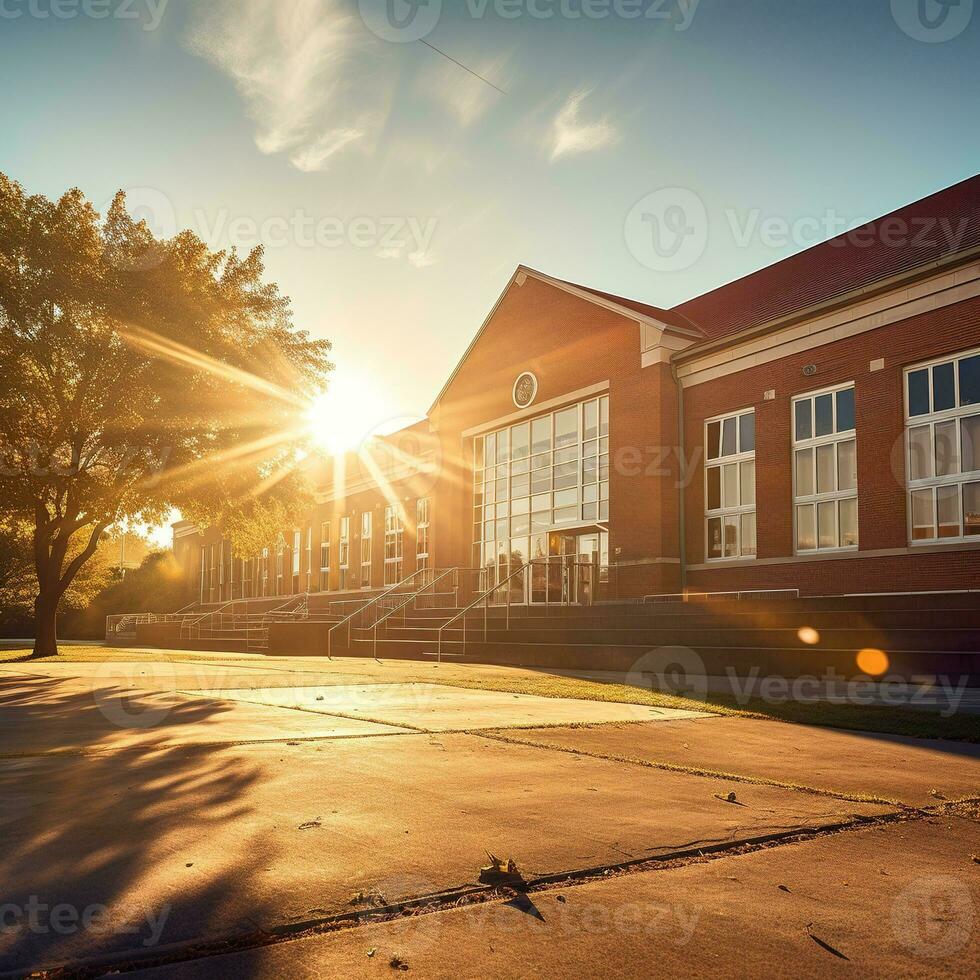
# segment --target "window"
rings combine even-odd
[[[293,533],[293,541],[291,553],[291,567],[293,576],[298,576],[300,571],[301,553],[301,530],[295,529]]]
[[[320,526],[320,589],[326,592],[329,588],[330,554],[330,526],[329,522],[323,522]]]
[[[528,536],[608,521],[609,503],[609,399],[605,395],[476,438],[474,442],[473,533],[475,567],[507,568],[508,555],[522,554],[526,560]]]
[[[350,545],[350,518],[346,516],[339,519],[339,544],[338,561],[339,577],[338,586],[341,591],[350,588],[349,573]]]
[[[312,545],[313,531],[312,526],[308,526],[306,531],[305,548],[305,567],[307,582],[307,589],[311,589],[312,583],[313,566],[312,563]]]
[[[284,594],[285,543],[284,536],[280,534],[277,539],[276,546],[276,594],[280,595]]]
[[[384,569],[384,582],[386,586],[395,585],[402,581],[403,559],[403,523],[398,506],[388,505],[385,512]]]
[[[429,557],[430,503],[429,498],[422,498],[417,500],[416,507],[416,569],[425,569],[429,567]]]
[[[855,390],[853,384],[843,386],[794,399],[792,420],[794,440],[793,460],[796,542],[796,552],[805,552],[856,548],[858,544],[858,504],[855,424]]]
[[[756,551],[755,410],[744,412],[709,420],[705,424],[705,485],[707,558],[711,560],[755,557]]]
[[[360,542],[361,576],[360,584],[362,588],[370,588],[372,583],[372,514],[369,510],[361,514],[361,538]]]
[[[912,543],[973,539],[980,536],[980,350],[906,370],[906,439],[909,534]]]
[[[265,597],[268,596],[269,560],[270,553],[268,548],[263,548],[260,566],[261,596]]]
[[[213,544],[209,546],[209,559],[208,582],[209,602],[214,602],[217,598],[216,591],[218,587],[218,561],[217,546]]]

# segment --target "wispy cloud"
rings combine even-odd
[[[371,144],[385,121],[387,97],[385,88],[388,78],[374,65],[366,65],[363,55],[366,42],[363,26],[352,5],[342,0],[197,0],[185,40],[187,47],[225,72],[234,82],[256,124],[255,143],[263,153],[286,153],[298,170],[323,170],[338,152],[353,145]]]
[[[550,136],[550,158],[553,162],[564,156],[599,150],[614,143],[618,137],[617,129],[604,118],[593,122],[586,122],[580,117],[582,105],[591,93],[592,89],[579,89],[571,94],[553,120]]]
[[[349,145],[363,139],[368,130],[362,126],[357,128],[344,128],[328,130],[320,137],[307,145],[305,143],[292,151],[290,161],[301,171],[308,172],[324,170],[329,159]]]
[[[510,52],[491,59],[469,58],[466,63],[472,66],[473,75],[465,71],[457,64],[435,56],[420,75],[417,84],[417,90],[424,96],[445,107],[461,126],[466,127],[474,123],[490,108],[506,97],[494,86],[503,84],[512,55]]]

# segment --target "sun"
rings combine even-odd
[[[312,400],[306,413],[308,434],[319,448],[333,455],[356,451],[373,435],[382,430],[395,413],[390,408],[385,397],[370,380],[347,372],[331,378],[329,388]]]

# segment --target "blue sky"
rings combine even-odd
[[[420,7],[409,29],[426,30],[423,38],[392,41],[381,0],[64,0],[56,18],[49,0],[0,0],[0,168],[32,190],[54,196],[76,184],[99,206],[118,188],[128,189],[161,231],[187,225],[215,246],[266,241],[268,273],[293,300],[296,324],[334,341],[338,385],[360,396],[368,424],[425,412],[517,263],[666,307],[770,263],[824,236],[817,229],[874,216],[980,171],[980,15],[969,0],[952,7],[921,0],[934,28],[919,18],[919,0],[445,0]],[[668,269],[650,262],[629,215],[664,187],[702,204],[705,236],[694,259]]]

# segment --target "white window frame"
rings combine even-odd
[[[373,532],[373,512],[368,510],[361,513],[360,556],[360,589],[370,589],[373,581],[372,558]]]
[[[297,527],[293,532],[293,540],[291,556],[291,573],[294,578],[298,579],[301,569],[302,532]]]
[[[426,569],[429,565],[430,553],[429,548],[431,499],[427,497],[417,499],[416,504],[416,569]]]
[[[261,591],[262,597],[268,597],[269,559],[270,551],[268,547],[262,549],[261,565],[260,569]]]
[[[802,557],[817,554],[857,552],[860,540],[860,518],[859,483],[857,474],[856,386],[853,380],[794,396],[791,400],[790,419],[792,443],[790,464],[792,471],[793,503],[793,538],[794,554]],[[839,483],[839,449],[834,449],[834,491],[817,492],[817,465],[818,447],[825,445],[837,446],[849,442],[855,443],[855,487],[844,490],[836,489]],[[855,500],[857,542],[849,545],[819,546],[819,503],[834,503],[836,541],[841,542],[841,501]],[[812,401],[811,418],[814,434],[816,430],[816,398],[823,395],[832,395],[834,428],[830,434],[796,440],[796,407],[799,402]],[[838,431],[836,393],[850,389],[855,391],[855,428]],[[798,489],[797,453],[811,448],[813,457],[813,493],[800,496]],[[800,548],[799,543],[798,515],[800,507],[813,506],[815,548]]]
[[[344,516],[339,519],[338,553],[339,587],[342,591],[350,587],[349,577],[350,559],[350,516]]]
[[[926,547],[941,544],[974,543],[980,541],[980,534],[966,534],[966,515],[964,509],[964,489],[966,485],[980,482],[980,468],[962,472],[963,419],[980,415],[980,404],[960,405],[961,397],[958,362],[980,355],[980,348],[974,348],[907,366],[903,372],[903,401],[905,417],[904,445],[905,455],[907,534],[909,545],[913,547]],[[929,426],[930,446],[930,466],[934,474],[936,449],[935,430],[937,425],[951,422],[956,424],[956,473],[940,476],[935,475],[912,479],[912,429]],[[938,505],[938,488],[958,487],[957,497],[960,533],[955,536],[939,536]],[[933,411],[933,368],[949,363],[953,364],[954,394],[954,408]],[[924,491],[931,491],[932,525],[934,536],[927,538],[914,538],[912,495]],[[909,399],[909,375],[922,370],[928,370],[930,412],[911,417]],[[980,461],[980,446],[973,446],[975,463]]]
[[[327,592],[330,567],[330,535],[331,529],[330,522],[321,522],[320,527],[320,561],[321,589]]]
[[[404,523],[402,519],[400,506],[388,505],[385,510],[384,573],[384,583],[387,586],[395,585],[402,581],[403,559],[403,543]]]
[[[285,574],[285,541],[284,537],[281,533],[276,540],[276,595],[284,595],[283,591]]]
[[[755,406],[749,406],[705,419],[703,426],[704,464],[703,484],[704,500],[704,523],[705,561],[710,563],[740,561],[753,561],[757,558],[758,542],[756,450],[757,439]],[[722,500],[724,496],[724,467],[728,465],[736,465],[739,502],[737,506],[723,505],[716,508],[709,508],[708,486],[709,482],[709,471],[716,468],[720,471],[719,478]],[[724,435],[724,422],[730,419],[735,419],[736,443],[736,453],[728,455],[720,455],[713,459],[708,459],[708,437],[709,425],[719,423],[719,453]],[[751,515],[755,522],[756,547],[754,552],[743,553],[742,519]],[[754,438],[752,451],[742,451],[740,417],[752,414]],[[742,503],[743,492],[741,476],[742,466],[746,462],[753,462],[753,489],[751,503]],[[720,520],[722,533],[722,555],[711,557],[710,530],[712,520]],[[736,530],[736,555],[724,555],[725,542],[724,531],[727,519],[733,519]]]

